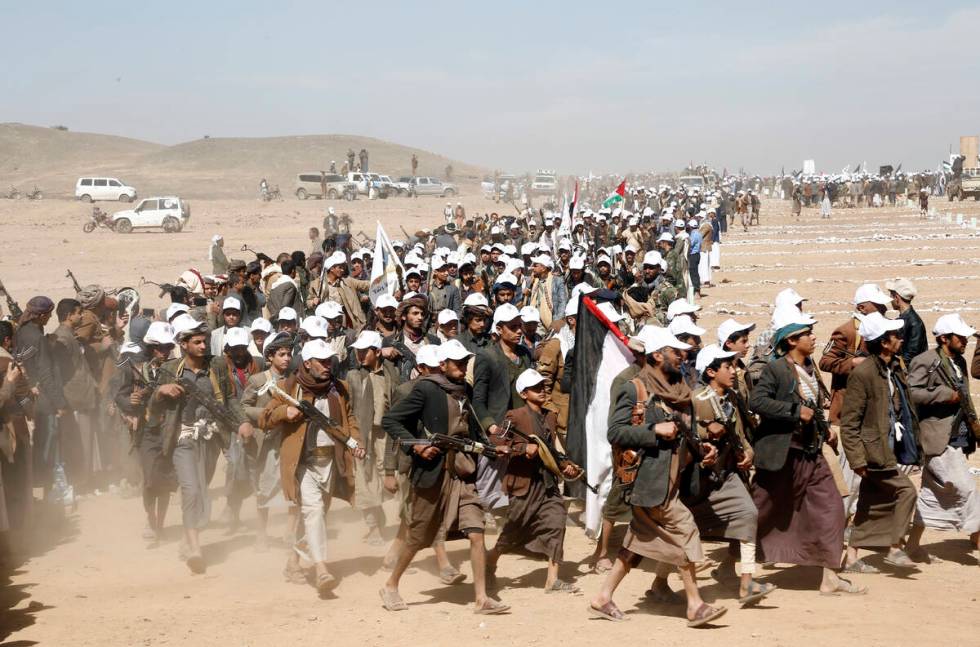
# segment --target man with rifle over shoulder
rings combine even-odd
[[[484,508],[476,487],[476,455],[455,449],[441,449],[437,444],[420,443],[402,446],[412,457],[410,481],[412,488],[409,501],[410,518],[405,539],[389,577],[380,591],[384,608],[390,611],[400,611],[409,608],[397,591],[400,579],[419,550],[432,544],[443,527],[449,533],[457,532],[468,536],[474,578],[475,614],[498,614],[508,610],[509,606],[486,596],[486,552],[484,538]],[[454,338],[440,346],[442,372],[420,377],[410,393],[396,403],[383,418],[382,425],[386,433],[397,441],[425,440],[418,435],[420,427],[429,434],[445,434],[469,443],[485,441],[469,405],[471,390],[466,381],[467,362],[473,354]]]
[[[148,405],[161,376],[159,367],[170,358],[175,342],[173,327],[167,322],[154,321],[148,328],[141,343],[122,347],[119,364],[120,376],[114,394],[113,401],[130,429],[132,437],[132,446],[138,453],[143,479],[142,498],[147,521],[144,537],[152,548],[160,544],[171,493],[177,488],[173,462],[163,451],[163,430],[160,424],[149,425],[147,418]]]
[[[274,396],[260,416],[260,428],[280,431],[280,457],[282,488],[287,500],[300,506],[309,558],[314,564],[317,590],[321,595],[337,586],[338,580],[327,570],[326,513],[334,496],[353,503],[355,482],[353,459],[364,459],[365,453],[357,420],[352,409],[350,385],[336,377],[336,351],[322,339],[311,339],[303,345],[300,364],[295,374],[287,379],[280,388],[270,381],[267,385]]]
[[[925,462],[922,472],[922,481],[906,549],[913,560],[930,562],[930,557],[920,546],[921,537],[926,527],[967,533],[980,561],[980,492],[969,470],[968,458],[976,449],[980,431],[971,398],[966,363],[963,357],[969,338],[976,334],[976,330],[964,322],[959,313],[940,316],[932,330],[938,347],[914,357],[909,369],[909,386],[912,400],[918,408],[920,439]]]
[[[208,350],[209,335],[206,325],[182,313],[173,320],[174,333],[183,356],[168,361],[159,368],[159,383],[150,399],[148,426],[161,426],[163,454],[172,458],[180,490],[184,536],[181,553],[192,573],[201,574],[206,568],[199,542],[199,533],[209,523],[211,507],[208,488],[213,477],[218,456],[229,444],[231,433],[237,433],[245,439],[253,436],[253,429],[238,401],[225,357],[210,357]]]

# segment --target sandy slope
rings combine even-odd
[[[707,639],[730,645],[846,644],[857,639],[868,645],[976,643],[977,567],[965,555],[964,536],[927,533],[930,548],[948,560],[911,577],[856,576],[872,593],[859,599],[824,598],[816,595],[817,573],[799,568],[763,572],[782,588],[761,609],[731,611],[717,628],[698,633],[686,629],[676,611],[643,603],[642,593],[652,578],[649,572],[633,572],[616,598],[633,620],[620,626],[586,619],[586,597],[545,597],[539,589],[544,579],[544,563],[514,556],[501,559],[502,598],[515,608],[508,617],[479,619],[467,607],[472,591],[467,585],[447,589],[438,582],[430,551],[417,558],[418,573],[404,577],[403,592],[411,610],[393,615],[381,610],[377,591],[385,576],[377,571],[383,551],[362,544],[363,523],[342,501],[329,514],[331,569],[343,579],[333,600],[318,600],[311,588],[283,583],[280,573],[286,555],[281,546],[262,554],[253,552],[251,531],[228,537],[218,523],[203,535],[210,567],[206,576],[193,578],[175,556],[180,506],[171,507],[168,544],[148,552],[140,539],[142,518],[139,500],[107,495],[85,499],[63,529],[46,531],[35,556],[4,586],[0,638],[52,645],[283,645],[311,639],[338,645],[452,645],[481,643],[494,645],[599,644],[625,640],[687,645]],[[980,240],[971,232],[920,221],[905,208],[839,213],[828,224],[809,211],[801,223],[790,222],[784,202],[764,206],[763,225],[747,236],[732,231],[725,240],[721,275],[732,284],[707,290],[705,324],[712,329],[726,316],[718,308],[737,311],[739,319],[766,322],[767,304],[776,291],[790,284],[811,300],[821,344],[846,313],[857,282],[903,275],[918,281],[920,307],[928,327],[943,310],[962,307],[968,320],[980,323],[980,274],[975,270]],[[69,266],[84,280],[133,285],[139,276],[170,278],[188,265],[204,265],[209,235],[220,230],[233,250],[243,242],[269,253],[305,245],[304,228],[321,220],[323,203],[258,204],[252,201],[196,201],[191,229],[180,235],[81,233],[79,220],[86,208],[70,202],[0,203],[0,229],[7,252],[0,257],[0,276],[21,301],[40,289],[56,298],[71,293],[63,272]],[[358,227],[370,231],[379,218],[394,236],[400,223],[409,229],[437,220],[442,202],[436,198],[348,204]],[[566,576],[575,577],[593,547],[574,526],[566,536]],[[732,607],[731,592],[704,578],[705,596]],[[452,558],[469,573],[464,543],[450,544]],[[600,577],[586,574],[577,579],[587,594],[596,591]],[[465,205],[485,211],[494,205],[466,196]],[[873,233],[908,235],[908,240],[873,240]],[[934,240],[916,238],[932,231],[949,236]],[[283,529],[281,514],[273,521],[273,533]],[[152,303],[156,293],[144,289],[144,300]],[[955,210],[978,214],[969,203]],[[250,501],[245,507],[248,522],[254,518]]]

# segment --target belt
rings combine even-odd
[[[309,456],[315,458],[329,458],[334,456],[335,446],[318,446],[309,451]]]

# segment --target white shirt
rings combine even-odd
[[[335,444],[334,439],[323,429],[317,430],[316,447],[331,446]],[[326,397],[314,399],[314,407],[328,417],[330,417],[329,401]]]

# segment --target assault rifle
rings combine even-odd
[[[299,410],[309,424],[313,424],[344,444],[351,450],[356,450],[360,448],[358,442],[349,435],[343,433],[338,422],[315,407],[313,403],[295,398],[275,384],[274,380],[269,380],[258,391],[259,396],[269,392],[274,396]]]
[[[823,408],[811,397],[801,401],[802,406],[807,407],[814,411],[812,421],[809,423],[812,427],[812,432],[806,440],[803,449],[804,453],[811,456],[819,455],[822,451],[823,446],[829,437],[830,424],[825,417]]]
[[[589,484],[585,477],[585,469],[571,461],[564,453],[560,451],[549,441],[535,434],[526,434],[512,425],[508,422],[505,426],[504,433],[510,433],[530,443],[538,445],[538,454],[545,469],[556,477],[565,481],[574,481],[581,480],[586,487],[595,494],[599,494],[596,486]],[[575,469],[576,474],[573,478],[565,476],[562,469],[568,465],[572,465]]]
[[[493,446],[465,438],[457,437],[439,433],[429,433],[426,438],[399,439],[398,444],[402,446],[412,446],[417,445],[434,446],[444,450],[454,450],[460,452],[485,456],[492,460],[498,458],[498,453]]]
[[[205,409],[213,421],[218,425],[223,446],[228,446],[231,435],[236,433],[240,424],[238,420],[225,405],[221,403],[211,394],[204,392],[192,381],[183,375],[177,376],[162,366],[159,371],[164,377],[173,378],[175,383],[183,389],[187,397],[195,404]]]
[[[2,293],[6,300],[6,302],[11,318],[16,320],[20,318],[23,312],[18,304],[7,291],[1,280],[0,282],[0,293]]]
[[[940,377],[947,386],[955,390],[959,395],[958,405],[960,410],[955,419],[953,429],[957,428],[961,420],[966,424],[975,438],[980,440],[980,421],[971,399],[967,386],[967,379],[957,381],[951,373],[947,365],[940,356],[928,372],[938,370]]]
[[[79,293],[83,290],[72,271],[69,268],[66,273],[66,278],[70,278],[72,282],[75,291],[77,295]]]

